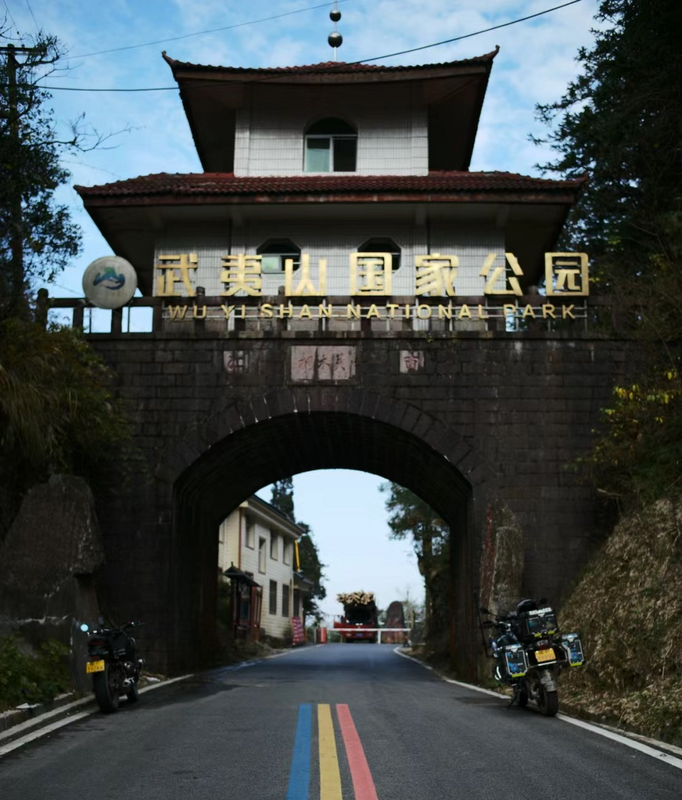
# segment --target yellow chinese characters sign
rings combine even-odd
[[[383,252],[357,252],[350,254],[348,273],[348,295],[356,297],[391,297],[394,270],[392,253]],[[586,253],[551,252],[545,254],[545,294],[550,297],[584,297],[589,295],[589,265]],[[453,297],[458,296],[457,283],[460,264],[458,256],[435,253],[415,256],[413,292],[414,296]],[[231,254],[222,256],[220,279],[223,289],[219,296],[230,297],[237,295],[263,296],[262,255]],[[478,274],[485,296],[523,296],[524,271],[514,253],[491,253],[486,256]],[[160,255],[155,266],[157,273],[157,295],[163,297],[196,296],[192,278],[198,267],[197,253],[172,255]],[[293,258],[284,259],[284,293],[286,297],[327,296],[327,258],[318,259],[317,268],[313,271],[310,254],[301,254],[299,263],[295,269]]]

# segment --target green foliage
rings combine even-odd
[[[0,711],[8,710],[23,703],[47,703],[69,687],[70,682],[66,659],[69,654],[69,648],[59,642],[52,640],[43,644],[37,655],[26,655],[20,645],[20,638],[16,636],[8,636],[0,640]]]
[[[550,125],[557,124],[547,139],[559,154],[558,159],[542,168],[571,178],[587,173],[590,181],[568,224],[566,242],[571,248],[587,250],[602,279],[613,288],[629,278],[648,282],[680,270],[682,251],[682,140],[678,121],[682,118],[682,62],[679,57],[679,32],[682,28],[682,4],[677,0],[602,0],[596,19],[600,22],[592,49],[580,49],[577,59],[583,71],[558,102],[538,107],[539,118]]]
[[[69,179],[69,173],[61,166],[60,156],[63,152],[82,149],[78,124],[73,124],[64,139],[59,138],[51,109],[46,104],[50,96],[38,83],[53,73],[61,54],[58,42],[54,37],[39,34],[29,50],[4,57],[0,66],[0,318],[22,313],[22,299],[35,279],[50,280],[80,251],[81,233],[71,220],[67,206],[56,202],[54,192]],[[0,32],[0,44],[10,44]]]
[[[273,483],[272,488],[271,504],[277,508],[281,512],[294,521],[293,479],[290,477]]]
[[[326,597],[326,590],[323,584],[324,574],[323,569],[325,565],[321,563],[316,545],[310,526],[303,522],[297,520],[296,524],[304,531],[298,541],[298,546],[301,572],[313,585],[311,591],[302,593],[302,605],[305,616],[320,617],[318,602]],[[271,504],[293,521],[295,520],[293,479],[291,477],[275,482],[272,486]]]
[[[610,407],[602,409],[602,432],[589,456],[580,462],[586,474],[602,494],[628,507],[650,502],[668,493],[679,484],[682,473],[682,385],[675,369],[650,374],[643,383],[614,387],[614,401]]]
[[[380,490],[388,495],[385,506],[390,515],[388,520],[392,539],[411,539],[420,573],[424,577],[425,589],[426,635],[431,644],[439,647],[437,641],[446,639],[449,631],[449,527],[436,513],[432,508],[411,491],[395,483],[381,484]]]
[[[26,491],[36,483],[44,481],[53,473],[75,474],[94,481],[103,474],[109,460],[130,447],[130,431],[121,403],[115,399],[112,389],[113,375],[78,333],[70,329],[56,327],[46,331],[36,324],[13,318],[0,322],[0,539],[11,522]]]
[[[324,578],[324,567],[319,558],[319,554],[310,527],[305,523],[298,521],[298,526],[304,530],[298,542],[300,562],[300,570],[304,577],[311,581],[313,585],[312,590],[307,593],[302,593],[302,604],[306,616],[321,617],[318,602],[326,597],[326,589],[323,584]]]
[[[678,480],[680,464],[679,442],[682,423],[677,372],[682,331],[682,120],[682,63],[679,40],[682,23],[682,4],[677,0],[602,0],[596,18],[600,24],[592,48],[579,50],[578,59],[583,71],[558,102],[538,107],[539,118],[554,128],[547,139],[558,153],[558,159],[542,168],[570,178],[587,173],[590,180],[567,225],[563,247],[588,251],[597,285],[611,294],[619,329],[626,325],[640,342],[639,357],[630,366],[634,387],[616,386],[614,404],[603,412],[604,427],[593,454],[584,462],[589,476],[608,497],[640,501],[651,500]]]

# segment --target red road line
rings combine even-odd
[[[336,704],[338,718],[346,750],[356,800],[378,800],[374,784],[364,751],[347,704]]]

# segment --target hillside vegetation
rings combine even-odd
[[[568,675],[562,683],[562,701],[576,708],[661,740],[682,744],[682,571],[682,506],[678,500],[660,500],[642,510],[625,515],[590,564],[562,611],[560,619],[562,629],[580,631],[586,652],[587,666]]]

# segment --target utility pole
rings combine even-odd
[[[6,56],[8,101],[8,120],[10,147],[8,168],[11,174],[9,203],[10,207],[10,234],[11,266],[9,280],[9,312],[14,313],[23,296],[25,281],[24,270],[22,192],[20,179],[21,169],[19,158],[21,144],[20,139],[17,76],[18,63],[16,56],[17,49],[22,53],[31,55],[40,52],[38,48],[10,45],[0,47],[0,52]]]

